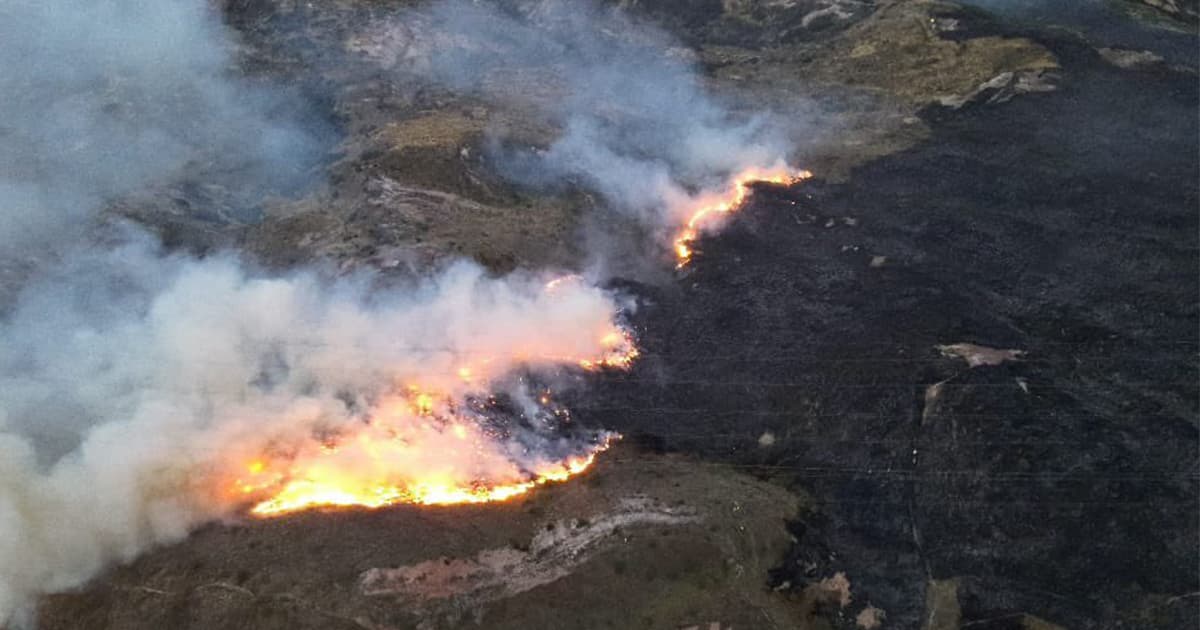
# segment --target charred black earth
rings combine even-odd
[[[798,589],[836,571],[845,571],[858,597],[886,610],[889,627],[1027,628],[1048,621],[1063,627],[1188,627],[1200,615],[1197,568],[1197,85],[1194,75],[1166,70],[1133,73],[1113,67],[1075,40],[1032,33],[1060,59],[1065,77],[1057,91],[1014,100],[1001,107],[925,108],[919,116],[933,128],[929,141],[858,168],[844,184],[810,181],[791,189],[761,188],[732,228],[700,245],[701,252],[671,287],[630,286],[644,304],[636,319],[645,357],[629,376],[612,376],[579,413],[657,448],[719,460],[810,492],[817,507],[792,525],[797,542],[770,577],[776,587]],[[1021,357],[973,367],[945,346],[960,343],[1022,351]]]
[[[1200,177],[1195,2],[1093,2],[1078,13],[1041,2],[673,1],[619,3],[672,33],[714,93],[739,95],[742,109],[794,110],[812,118],[792,157],[817,176],[792,187],[762,185],[723,231],[700,239],[692,262],[674,272],[662,257],[634,261],[608,284],[638,303],[628,316],[643,355],[629,372],[605,371],[559,400],[584,427],[619,431],[625,438],[582,478],[498,506],[301,513],[277,520],[220,522],[106,572],[81,589],[42,598],[42,628],[737,628],[920,628],[924,630],[1191,628],[1200,614]],[[318,263],[345,273],[361,267],[397,274],[448,258],[470,257],[493,271],[582,265],[578,233],[599,204],[581,185],[541,192],[511,184],[484,157],[491,142],[541,148],[561,132],[529,103],[556,97],[520,74],[484,96],[430,87],[396,69],[432,49],[419,28],[379,28],[412,2],[228,0],[220,5],[248,74],[303,86],[342,138],[303,197],[262,200],[251,213],[213,213],[182,184],[165,185],[174,196],[110,209],[157,232],[170,249],[239,251],[269,270]],[[500,3],[535,12],[540,1]]]

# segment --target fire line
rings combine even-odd
[[[692,202],[683,214],[688,217],[682,228],[677,232],[672,242],[674,253],[677,261],[676,268],[682,268],[689,263],[694,253],[693,244],[702,231],[712,229],[721,221],[721,217],[739,211],[744,204],[754,184],[763,183],[790,185],[812,177],[812,173],[807,170],[796,170],[783,165],[765,169],[754,167],[743,170],[732,178],[730,185],[721,193],[702,195]]]
[[[451,395],[410,385],[381,403],[368,421],[353,430],[334,436],[315,448],[310,443],[281,457],[261,455],[244,464],[231,485],[233,494],[250,503],[249,514],[259,517],[271,517],[319,507],[382,507],[395,504],[440,505],[471,504],[505,501],[547,484],[563,482],[588,470],[618,436],[610,434],[583,452],[557,461],[543,461],[522,469],[497,450],[497,437],[486,432],[471,416],[462,414]],[[677,268],[688,265],[694,253],[693,244],[702,232],[714,230],[727,216],[742,209],[755,183],[791,184],[813,177],[811,172],[781,165],[769,168],[747,168],[733,177],[725,191],[698,195],[679,214],[687,218],[671,240]],[[512,357],[519,360],[574,365],[586,370],[628,370],[640,354],[630,333],[616,323],[598,336],[594,355],[582,357],[562,356]],[[477,358],[454,371],[465,387],[488,382],[488,367],[496,357]],[[567,283],[584,281],[580,276],[568,275],[549,281],[543,289],[551,294]],[[468,454],[471,461],[438,461],[438,451]],[[539,395],[539,403],[547,405],[549,394]],[[481,470],[464,470],[474,464]]]
[[[628,369],[639,354],[631,334],[614,321],[596,333],[593,349],[586,356],[526,355],[519,350],[502,362],[495,356],[474,356],[453,371],[460,385],[445,382],[441,388],[430,388],[417,383],[403,385],[374,405],[366,422],[345,427],[319,442],[311,440],[274,447],[273,452],[259,454],[237,468],[230,485],[233,501],[249,503],[252,516],[270,517],[318,507],[381,507],[395,504],[446,505],[505,501],[542,485],[564,481],[587,470],[618,435],[606,434],[594,444],[560,460],[519,458],[525,463],[518,465],[506,450],[501,438],[489,432],[478,420],[487,409],[470,407],[462,392],[475,392],[497,375],[497,364],[575,365],[584,370]],[[565,276],[548,282],[543,290],[554,293],[567,283],[584,281],[578,276]],[[537,398],[546,412],[568,414],[554,407],[548,391]]]

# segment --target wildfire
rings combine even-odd
[[[393,394],[373,406],[366,421],[347,423],[316,438],[274,446],[238,465],[230,486],[234,501],[252,504],[250,514],[267,517],[323,506],[357,506],[373,508],[396,504],[443,505],[504,501],[549,483],[564,481],[587,470],[610,443],[608,437],[563,459],[546,459],[513,452],[513,445],[488,427],[486,412],[477,396],[508,369],[520,363],[575,365],[587,370],[628,369],[640,354],[631,333],[615,322],[596,322],[594,341],[588,342],[586,333],[567,347],[532,339],[519,343],[510,356],[463,356],[448,379],[431,379],[436,386],[409,383],[395,388]],[[679,215],[687,218],[672,240],[679,267],[688,264],[700,233],[715,226],[722,217],[741,209],[755,183],[791,184],[811,177],[811,172],[780,166],[769,168],[749,168],[737,174],[726,191],[698,196]],[[570,274],[548,281],[543,289],[550,299],[573,300],[569,287],[585,280]],[[535,404],[552,417],[567,413],[553,404],[548,391],[537,395]]]
[[[640,354],[632,338],[627,331],[618,329],[605,335],[600,342],[604,351],[603,356],[597,359],[582,359],[577,362],[581,367],[587,370],[594,370],[602,368],[629,369]]]
[[[396,504],[443,505],[504,501],[549,483],[564,481],[587,470],[616,436],[608,436],[571,456],[551,460],[512,453],[512,445],[481,421],[490,405],[477,397],[505,366],[517,362],[576,365],[586,370],[628,369],[639,354],[630,332],[613,322],[598,332],[588,357],[520,353],[502,362],[493,356],[469,357],[453,372],[456,379],[439,381],[441,386],[413,383],[395,387],[394,393],[374,405],[366,421],[350,423],[323,437],[278,445],[237,466],[230,486],[233,501],[251,503],[250,514],[263,518],[319,507],[354,506],[373,508]],[[541,410],[552,417],[567,413],[553,404],[547,390],[536,395]],[[566,276],[546,283],[545,290],[552,293],[570,282],[582,282],[578,276]]]
[[[629,332],[619,326],[613,325],[599,337],[600,356],[586,358],[552,357],[561,363],[574,363],[586,370],[597,370],[602,368],[629,369],[640,354],[633,338]],[[573,274],[556,278],[545,283],[545,290],[549,293],[554,293],[567,284],[584,281],[582,276]]]
[[[672,243],[677,262],[677,268],[685,266],[694,254],[692,245],[702,230],[709,229],[723,216],[737,211],[741,208],[750,192],[751,187],[757,183],[768,183],[789,185],[812,177],[812,172],[805,170],[795,170],[785,165],[780,165],[770,168],[747,168],[733,177],[730,185],[724,192],[699,196],[682,214],[688,218],[683,226],[676,234]]]
[[[529,472],[511,470],[507,479],[486,481],[466,479],[451,468],[426,470],[409,479],[392,478],[395,459],[412,456],[402,437],[392,436],[380,438],[373,436],[352,441],[352,457],[361,460],[350,466],[343,466],[344,452],[341,448],[326,449],[316,459],[280,472],[267,472],[260,461],[251,462],[246,469],[248,479],[239,479],[235,488],[244,495],[253,496],[271,488],[278,488],[270,497],[255,504],[249,511],[255,516],[270,517],[318,507],[342,507],[353,506],[375,508],[404,503],[423,505],[471,504],[504,501],[546,484],[564,481],[587,470],[594,462],[597,455],[609,447],[612,438],[606,438],[589,452],[557,462],[546,462]],[[454,424],[451,432],[457,439],[467,441],[478,439],[468,424]],[[369,466],[382,473],[377,477],[361,476],[364,455]]]

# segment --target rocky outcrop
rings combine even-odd
[[[1174,18],[1194,23],[1200,20],[1200,3],[1196,0],[1132,0],[1132,1],[1152,8]]]

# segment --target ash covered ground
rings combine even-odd
[[[42,628],[921,628],[925,629],[1186,628],[1200,615],[1198,437],[1198,103],[1194,2],[1092,3],[1073,13],[1035,2],[629,2],[624,10],[673,34],[680,54],[702,68],[706,88],[747,110],[768,109],[804,122],[788,128],[789,157],[816,177],[793,187],[761,186],[725,230],[701,239],[687,267],[645,254],[647,238],[578,180],[548,190],[512,182],[488,156],[490,145],[545,147],[563,130],[535,106],[560,95],[520,67],[506,68],[487,91],[467,94],[414,79],[395,68],[421,64],[426,31],[396,18],[397,3],[226,0],[222,18],[239,35],[239,66],[248,76],[287,82],[329,128],[327,158],[310,172],[319,185],[251,201],[207,181],[159,181],[110,205],[107,219],[129,218],[157,233],[168,247],[200,253],[234,247],[270,269],[318,263],[346,272],[365,267],[402,275],[459,255],[496,270],[581,266],[596,246],[609,253],[609,285],[637,301],[630,320],[643,355],[630,371],[597,374],[563,400],[578,422],[626,436],[586,477],[496,506],[315,512],[214,524],[103,574],[81,589],[41,599]],[[16,263],[3,268],[8,291],[28,273]]]

